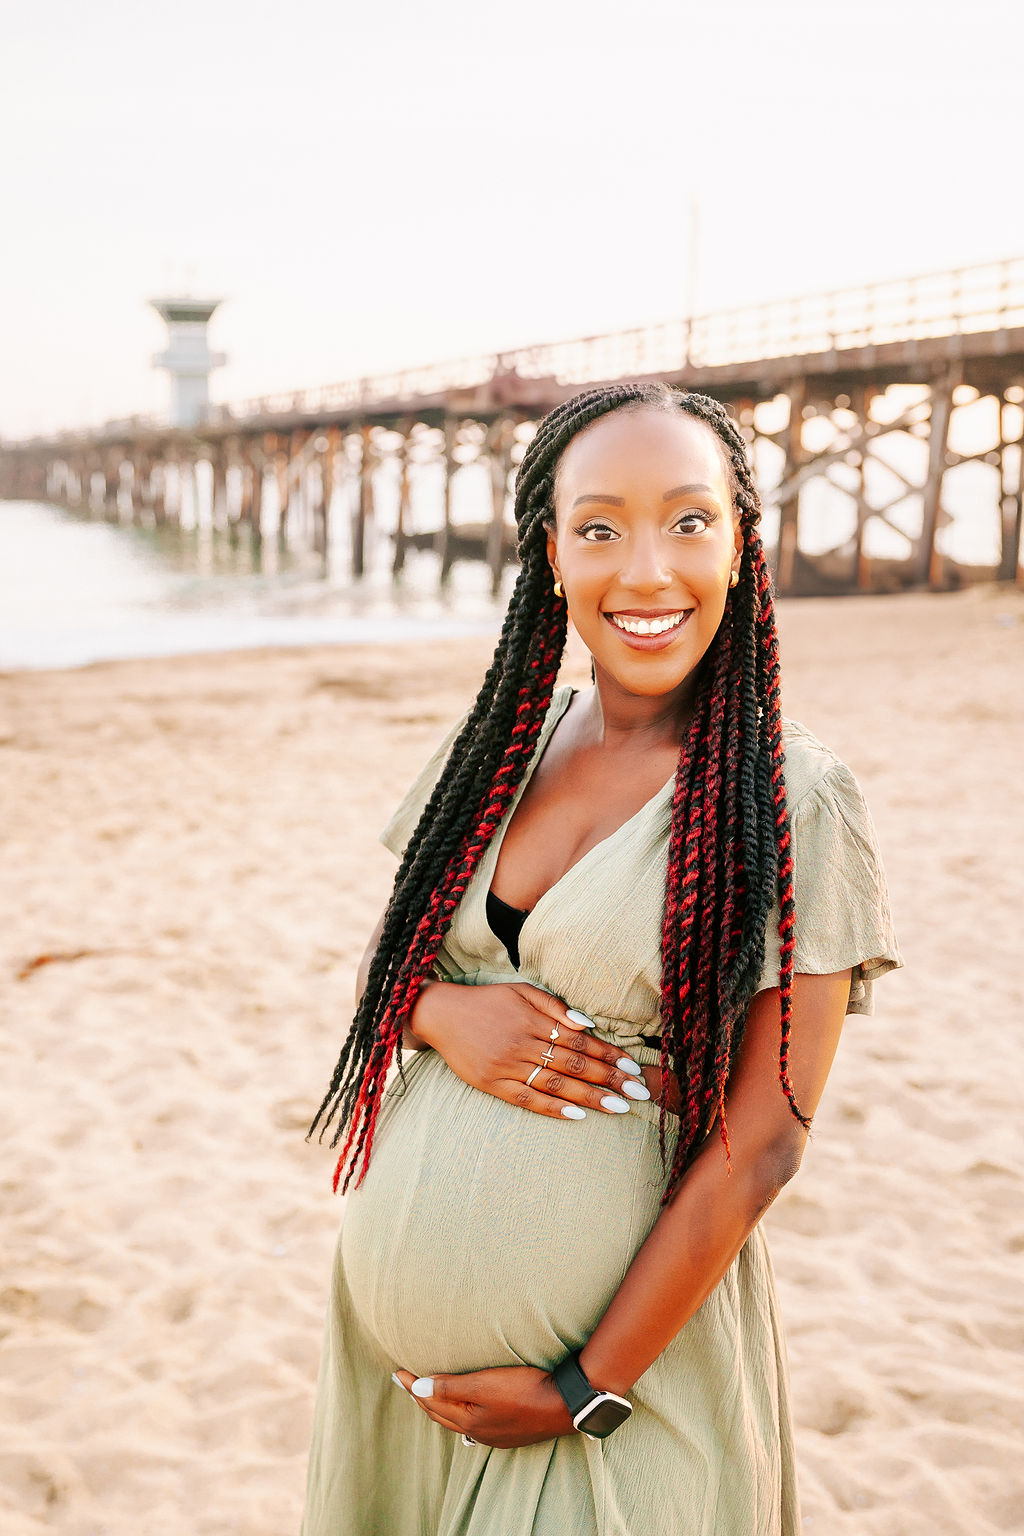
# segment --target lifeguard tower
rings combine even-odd
[[[167,324],[169,345],[165,351],[154,356],[153,365],[167,369],[172,378],[171,421],[174,426],[185,427],[196,425],[205,416],[209,401],[209,375],[211,370],[227,363],[226,354],[211,352],[208,345],[207,328],[209,320],[221,301],[183,297],[154,299],[150,302]]]

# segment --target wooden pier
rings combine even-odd
[[[557,403],[596,383],[653,378],[705,391],[729,406],[750,444],[766,504],[779,512],[774,558],[777,587],[784,594],[947,587],[982,578],[1024,582],[1020,559],[1024,487],[1024,258],[412,369],[210,408],[202,423],[185,430],[139,416],[86,431],[0,444],[0,499],[35,499],[120,523],[182,525],[184,507],[198,505],[203,480],[210,524],[258,546],[266,537],[307,548],[326,564],[337,518],[349,519],[348,557],[354,578],[365,572],[380,471],[386,465],[395,490],[391,561],[396,577],[412,548],[435,551],[442,583],[458,559],[485,560],[496,591],[504,566],[516,559],[511,507],[512,475],[539,418]],[[951,479],[967,464],[982,466],[971,531],[997,552],[992,564],[958,565],[943,547]],[[849,525],[840,543],[809,551],[801,509],[824,481],[847,504]],[[468,525],[453,517],[453,481],[471,463],[486,465],[490,516]],[[442,484],[435,527],[415,529],[410,514],[413,470],[435,464]],[[903,554],[882,559],[869,551],[872,523],[886,526],[901,544]],[[965,445],[959,419],[971,411],[989,415]]]

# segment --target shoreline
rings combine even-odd
[[[503,614],[496,608],[493,616],[420,615],[403,611],[339,614],[325,618],[312,615],[234,614],[212,611],[176,619],[172,614],[145,621],[145,637],[129,651],[96,638],[86,642],[82,636],[100,637],[103,627],[79,629],[65,643],[65,659],[28,659],[32,642],[22,637],[15,644],[14,653],[27,659],[15,660],[0,629],[0,676],[79,671],[92,666],[239,656],[253,652],[268,653],[367,646],[418,645],[484,637],[498,640]],[[912,591],[886,594],[853,592],[824,596],[793,596],[776,600],[781,631],[785,628],[785,613],[820,604],[826,613],[835,604],[943,603],[1003,603],[1012,618],[1024,597],[1024,590],[1012,584],[988,581],[947,592]],[[183,630],[204,632],[204,643],[195,644],[180,635]],[[387,606],[388,592],[375,592],[370,595],[383,608]],[[426,604],[430,594],[416,594]],[[86,652],[70,659],[68,652]],[[478,595],[467,606],[479,605]]]

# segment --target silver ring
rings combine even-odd
[[[542,1069],[545,1064],[544,1061],[532,1070],[526,1081],[526,1086],[531,1086],[534,1080]]]
[[[462,1433],[461,1438],[463,1444],[470,1447],[476,1446],[477,1442],[465,1433]]]
[[[553,1043],[558,1041],[559,1037],[559,1030],[557,1025],[555,1025],[552,1030],[548,1038]]]

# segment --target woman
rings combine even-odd
[[[780,716],[778,651],[769,577],[757,529],[761,510],[740,434],[716,402],[656,385],[589,390],[550,413],[524,455],[515,490],[521,569],[494,659],[475,703],[439,746],[380,836],[401,861],[392,898],[363,959],[356,1019],[311,1132],[337,1116],[338,1172],[354,1182],[337,1248],[316,1403],[303,1536],[794,1536],[799,1526],[784,1348],[760,1216],[796,1169],[847,1012],[872,1012],[872,981],[900,964],[871,820],[851,772],[805,728]],[[554,688],[569,614],[593,658],[593,689]],[[403,1045],[415,1054],[385,1092],[384,1076]]]

